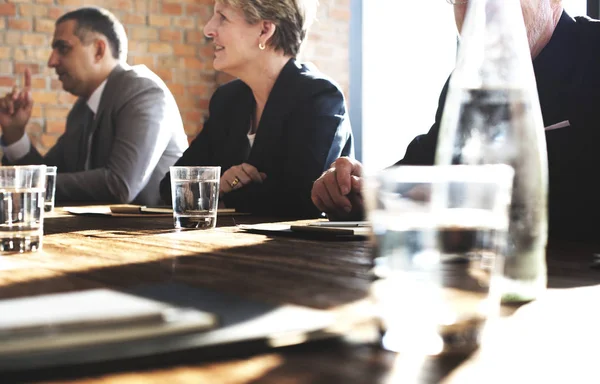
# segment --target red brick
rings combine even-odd
[[[17,62],[17,63],[14,64],[14,73],[19,75],[25,72],[25,68],[29,68],[32,74],[37,74],[40,72],[40,68],[39,64]]]
[[[185,93],[185,89],[184,85],[180,84],[176,84],[170,83],[172,84],[168,84],[167,83],[168,87],[173,95],[184,95]]]
[[[207,98],[208,99],[203,99],[199,100],[198,104],[198,108],[199,107],[204,110],[208,110],[208,108],[210,100]]]
[[[8,25],[9,29],[20,30],[31,31],[32,29],[32,23],[30,19],[26,19],[22,18],[18,19],[13,18],[9,18],[8,23]]]
[[[196,15],[200,17],[201,20],[209,20],[213,12],[212,7],[208,7],[204,5],[196,4],[186,4],[185,7],[186,12],[185,12],[188,16],[192,15]]]
[[[160,31],[159,36],[160,40],[163,41],[170,42],[174,43],[183,41],[182,40],[182,32],[178,30],[170,30],[164,29]]]
[[[36,18],[35,21],[35,32],[39,32],[46,33],[51,35],[54,33],[55,25],[55,21],[51,19],[46,19]]]
[[[51,7],[48,11],[48,17],[51,19],[56,20],[63,14],[67,12],[61,8],[55,7]]]
[[[2,3],[4,4],[0,4],[0,16],[15,16],[16,14],[16,8],[15,4],[11,3]]]
[[[148,50],[148,42],[144,41],[130,40],[129,43],[128,50],[130,54],[133,53],[146,53]]]
[[[40,142],[43,147],[48,149],[54,146],[56,143],[60,135],[52,134],[42,134],[40,138]],[[64,132],[64,128],[62,132],[60,133]]]
[[[12,61],[6,61],[0,60],[0,73],[5,74],[13,73],[13,66]]]
[[[191,30],[187,30],[185,34],[185,41],[188,43],[204,43],[205,39],[205,37],[203,33],[198,31]]]
[[[195,86],[190,86],[188,87],[188,91],[190,95],[194,95],[206,97],[210,97],[210,91],[206,85],[193,85]]]
[[[83,5],[83,1],[81,0],[56,0],[56,4],[59,5],[73,7],[78,7]]]
[[[160,56],[158,57],[157,58],[157,67],[160,68],[166,68],[175,69],[184,68],[184,66],[183,59],[178,57],[170,56]]]
[[[173,51],[175,55],[180,56],[195,56],[197,50],[195,46],[190,44],[186,44],[176,43],[173,46]]]
[[[2,76],[0,78],[0,87],[12,87],[15,85],[15,81],[12,77]]]
[[[173,48],[170,44],[166,43],[150,43],[148,49],[149,53],[164,54],[172,54],[173,50]]]
[[[56,119],[50,120],[48,119],[46,123],[46,130],[44,130],[48,133],[60,133],[64,132],[66,120],[64,119]]]
[[[102,6],[108,9],[109,9],[114,13],[119,13],[116,11],[132,11],[133,5],[132,5],[130,0],[104,0]]]
[[[135,0],[133,1],[132,2],[133,8],[136,13],[143,14],[147,14],[148,12],[147,1],[145,0]]]
[[[45,46],[49,45],[48,42],[48,36],[43,34],[35,33],[24,33],[21,37],[21,43],[26,46]]]
[[[202,115],[201,111],[195,110],[191,110],[193,111],[188,111],[184,113],[183,118],[186,120],[194,121],[197,122],[202,120]]]
[[[48,80],[44,77],[45,78],[32,78],[32,89],[46,89],[47,81],[45,80]]]
[[[141,27],[131,27],[129,34],[130,39],[137,40],[158,40],[158,32],[155,28]]]
[[[150,14],[159,14],[161,13],[160,6],[163,3],[160,1],[154,0],[150,0],[147,5],[147,13]]]
[[[167,27],[171,26],[171,16],[157,15],[149,15],[148,20],[150,25],[152,26]]]
[[[39,104],[34,104],[32,108],[31,117],[34,118],[38,119],[39,118],[43,118],[43,110],[41,105]]]
[[[5,33],[5,38],[4,42],[13,45],[19,45],[19,44],[21,40],[22,33],[20,32],[12,31],[8,31],[6,32]]]
[[[175,25],[181,28],[188,29],[195,29],[196,27],[196,18],[194,17],[185,17],[181,16],[183,17],[174,17],[173,25]]]
[[[134,65],[138,65],[142,64],[147,66],[150,67],[154,67],[155,63],[155,57],[153,56],[143,56],[139,55],[132,58],[132,62]]]
[[[48,17],[48,7],[44,5],[21,4],[18,8],[19,10],[19,14],[24,17]]]
[[[205,61],[200,60],[196,58],[186,57],[183,58],[185,68],[188,69],[207,69],[208,66]]]
[[[174,3],[163,3],[162,8],[162,13],[172,15],[181,15],[182,13],[182,7],[180,4]]]
[[[11,47],[7,46],[0,46],[0,59],[13,59],[13,56],[11,51]]]
[[[50,89],[55,90],[61,90],[62,88],[62,83],[57,79],[51,79],[50,82]]]
[[[61,105],[68,105],[70,106],[76,101],[77,97],[69,93],[65,92],[60,92],[58,95],[58,104]]]
[[[210,58],[212,61],[212,59],[214,55],[214,46],[211,44],[206,44],[208,45],[201,46],[199,50],[198,55],[199,57]]]
[[[195,99],[193,97],[182,95],[175,95],[175,98],[178,106],[180,110],[188,109],[189,108],[195,108],[197,107]]]
[[[173,78],[171,69],[156,69],[154,72],[166,83],[172,82]]]
[[[58,95],[56,92],[52,91],[32,91],[32,95],[34,102],[41,104],[56,104],[58,101]]]
[[[38,122],[34,122],[30,120],[26,127],[26,131],[27,133],[36,135],[36,136],[42,133],[43,131],[42,127]],[[36,108],[34,104],[34,109]]]
[[[53,107],[46,107],[45,112],[45,114],[46,118],[53,119],[59,119],[63,121],[66,119],[68,114],[70,110],[70,108]]]
[[[121,21],[125,24],[145,25],[147,20],[146,16],[141,14],[126,14],[122,19]]]

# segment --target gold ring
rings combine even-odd
[[[236,186],[240,181],[240,179],[236,176],[232,182],[231,185],[232,188]]]

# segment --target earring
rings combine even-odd
[[[260,50],[264,50],[266,47],[263,43],[259,43],[259,48]]]

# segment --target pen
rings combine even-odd
[[[325,222],[318,222],[306,224],[309,226],[326,227],[366,227],[370,226],[370,223],[366,221],[329,221]]]

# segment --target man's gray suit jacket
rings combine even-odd
[[[85,169],[85,153],[89,136],[84,133],[85,117],[89,109],[84,98],[79,98],[68,115],[65,132],[43,158],[33,145],[27,155],[14,164],[39,164],[54,165],[58,167],[56,197],[58,201],[75,202],[131,203],[146,205],[160,204],[159,187],[160,181],[188,147],[187,139],[179,111],[174,98],[162,80],[145,66],[128,67],[119,65],[109,75],[94,121],[88,129],[92,138],[89,156],[89,169]],[[4,163],[8,163],[5,156]]]

